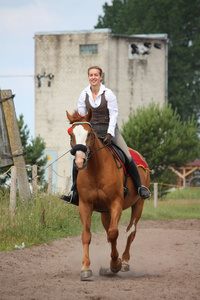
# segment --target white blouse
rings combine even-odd
[[[115,128],[117,123],[118,113],[118,108],[116,96],[114,94],[111,90],[107,88],[102,84],[101,83],[99,92],[95,100],[93,99],[91,89],[90,90],[90,85],[83,90],[80,95],[78,103],[78,113],[83,116],[87,114],[87,110],[85,100],[86,96],[86,92],[89,96],[89,101],[92,107],[97,108],[101,103],[101,96],[104,91],[105,91],[105,98],[107,102],[107,106],[109,113],[109,123],[107,133],[109,133],[113,136],[115,136]]]

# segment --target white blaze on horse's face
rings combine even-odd
[[[81,144],[86,146],[86,143],[88,131],[84,129],[84,127],[80,125],[78,125],[74,128],[73,132],[75,136],[76,142],[76,144]]]
[[[81,144],[85,146],[86,146],[86,142],[88,133],[89,132],[82,127],[84,126],[79,125],[75,127],[73,131],[76,140],[76,144]],[[86,154],[84,152],[80,151],[76,151],[75,160],[75,162],[78,168],[81,169],[82,169],[84,160],[86,158]]]

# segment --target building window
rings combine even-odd
[[[98,54],[98,45],[96,44],[92,44],[88,45],[80,45],[80,54],[83,55],[94,54]]]

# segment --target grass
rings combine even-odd
[[[164,220],[185,219],[200,219],[200,200],[166,200],[158,202],[158,204],[157,208],[154,207],[154,203],[153,200],[145,200],[145,202],[142,215],[141,220]],[[129,220],[130,216],[130,209],[128,210],[123,212],[123,214],[121,220],[124,222]]]
[[[166,195],[166,199],[177,199],[194,200],[200,200],[200,188],[184,188],[186,189],[179,188],[181,189],[177,189],[171,192]]]
[[[66,205],[63,201],[59,199],[59,196],[49,196],[41,194],[37,196],[37,198],[27,203],[21,203],[18,199],[17,204],[17,208],[14,215],[12,215],[9,209],[9,194],[2,197],[0,193],[0,251],[7,250],[11,250],[15,249],[15,245],[20,246],[23,242],[27,248],[33,245],[44,243],[48,243],[54,240],[69,236],[74,236],[80,234],[82,230],[82,225],[79,216],[78,207],[71,205]],[[100,220],[100,215],[96,213],[97,214],[93,214],[92,223],[92,231],[94,232],[99,231],[100,227],[102,227]]]
[[[142,215],[141,220],[163,220],[186,219],[200,219],[200,188],[189,188],[187,189],[178,189],[170,192],[160,201],[158,201],[158,205],[156,209],[154,206],[153,196],[149,199],[145,200],[145,202]],[[124,221],[128,221],[130,217],[130,210],[126,210],[128,211],[124,211],[121,220]]]
[[[12,215],[9,209],[9,194],[4,194],[0,192],[0,251],[15,249],[15,246],[20,246],[23,242],[27,248],[33,245],[44,243],[48,243],[54,240],[57,240],[63,237],[79,235],[82,231],[82,227],[78,211],[78,207],[71,205],[67,205],[61,200],[60,200],[58,195],[52,196],[48,196],[45,194],[39,194],[36,199],[32,199],[32,201],[27,203],[21,203],[18,199],[17,203],[17,207],[14,215]],[[158,205],[156,209],[154,206],[153,199],[147,200],[146,199],[141,220],[162,220],[185,219],[200,219],[200,196],[199,189],[185,189],[183,190],[177,190],[170,193],[162,201],[158,201]],[[100,219],[100,213],[93,213],[91,232],[97,232],[103,229]],[[121,222],[128,222],[130,218],[130,209],[123,212]]]

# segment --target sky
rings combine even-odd
[[[17,117],[23,113],[25,123],[30,131],[30,138],[35,138],[34,133],[34,33],[39,32],[68,31],[93,30],[98,21],[98,15],[103,16],[103,6],[105,3],[112,4],[112,0],[24,0],[0,0],[0,22],[1,20],[0,32],[0,90],[12,90],[12,94],[15,94],[14,103]]]

